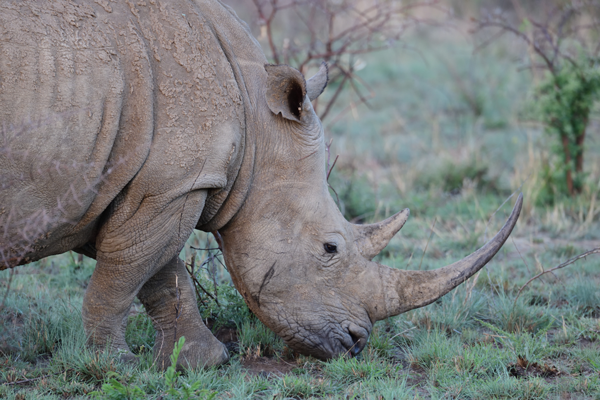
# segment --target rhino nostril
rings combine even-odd
[[[349,351],[350,352],[352,356],[356,356],[362,351],[365,346],[367,342],[367,340],[364,336],[360,335],[358,335],[355,333],[349,330],[349,334],[352,340],[353,344]]]

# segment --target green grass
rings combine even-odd
[[[177,378],[177,390],[198,387],[193,393],[198,398],[254,399],[259,398],[436,399],[448,398],[495,399],[600,398],[600,257],[593,256],[529,283],[516,301],[520,288],[536,274],[600,244],[600,216],[597,205],[600,183],[600,141],[590,139],[586,155],[587,188],[580,197],[541,208],[535,204],[546,148],[540,128],[518,120],[529,97],[530,75],[517,71],[522,53],[500,41],[476,55],[463,39],[423,35],[410,39],[422,54],[400,50],[372,55],[360,75],[377,93],[369,108],[360,106],[327,128],[326,135],[333,138],[332,154],[341,155],[329,180],[339,195],[340,207],[348,219],[365,223],[381,219],[409,206],[412,217],[376,260],[400,269],[435,269],[473,252],[500,228],[510,211],[510,203],[498,208],[521,184],[526,203],[515,231],[498,255],[476,276],[435,303],[376,324],[367,347],[358,358],[323,362],[294,354],[250,313],[219,261],[203,264],[210,252],[191,249],[215,247],[203,232],[192,236],[180,256],[195,265],[201,313],[215,332],[223,327],[237,331],[237,340],[230,348],[231,362],[224,366],[202,371],[187,371]],[[164,371],[158,371],[152,361],[154,330],[141,305],[135,303],[125,338],[140,361],[137,365],[123,365],[108,354],[87,349],[80,314],[83,293],[94,267],[94,261],[66,254],[17,268],[0,316],[0,398],[25,399],[87,398],[95,390],[108,397],[101,387],[112,379],[132,392],[138,387],[144,398],[172,397]],[[530,373],[517,379],[508,370],[521,357],[540,365],[555,366],[561,374],[544,378]],[[10,270],[0,272],[0,299],[5,295]],[[260,368],[260,362],[268,362],[282,373]]]
[[[251,318],[240,325],[238,336],[240,353],[250,356],[260,357],[262,356],[271,357],[283,351],[284,346],[283,341],[259,321],[255,318]]]

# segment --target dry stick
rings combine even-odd
[[[227,271],[227,267],[226,266],[221,260],[218,256],[217,254],[215,258],[220,264],[221,264],[226,271]]]
[[[437,217],[436,217],[431,228],[429,237],[424,250],[422,256],[418,269],[419,270],[421,270],[421,267],[424,256],[428,247],[428,245],[433,233],[433,230],[437,221]]]
[[[195,284],[197,294],[200,298],[202,301],[202,299],[197,289],[197,287],[201,287],[199,288],[202,289],[202,291],[218,303],[217,299],[204,288],[200,283],[195,276],[192,276],[192,279]]]
[[[204,267],[209,275],[212,279],[214,287],[215,295],[215,297],[211,296],[215,301],[217,305],[217,306],[221,307],[220,306],[218,299],[218,292],[217,288],[218,286],[216,280],[216,273],[211,273],[210,269],[209,269],[208,265],[214,262],[214,259],[217,259],[221,264],[226,269],[225,265],[222,263],[218,257],[218,254],[215,254],[211,255],[205,260],[201,266],[201,268]],[[206,291],[202,286],[202,288],[206,293]]]
[[[199,287],[207,295],[214,300],[216,304],[220,307],[220,304],[218,300],[218,294],[216,290],[216,286],[215,287],[215,293],[216,297],[206,290],[198,280],[192,272],[191,274],[189,268],[187,268],[191,264],[187,264],[186,267],[187,270],[195,285],[194,285],[196,290],[197,296],[201,298],[197,289]],[[225,266],[218,257],[218,254],[211,255],[201,264],[200,269],[206,265],[216,258],[221,264],[225,268]],[[208,250],[221,250],[218,248],[216,249],[208,248]],[[216,285],[216,280],[213,279],[213,283]],[[206,268],[209,273],[208,266]],[[192,271],[193,273],[193,268]]]
[[[325,108],[324,112],[319,116],[321,120],[325,119],[325,118],[329,112],[332,106],[335,102],[340,94],[346,82],[349,78],[348,74],[344,74],[344,76],[339,84],[338,89],[337,87],[336,91],[329,101]]]
[[[358,341],[356,341],[344,354],[343,356],[345,357],[358,343]]]
[[[216,304],[220,306],[217,299],[218,299],[218,286],[216,278],[216,267],[214,264],[214,259],[217,258],[218,260],[217,254],[213,254],[209,259],[208,263],[212,266],[213,271],[211,272],[207,265],[207,270],[213,281],[215,297],[215,300]]]
[[[330,149],[333,139],[332,137],[329,142],[325,147],[326,147],[327,159],[327,170],[329,170],[330,158],[331,152],[330,154]]]
[[[331,155],[330,151],[330,147],[332,143],[333,139],[333,137],[326,146],[327,160],[327,164],[326,168],[327,168],[329,172],[327,174],[326,181],[328,186],[334,193],[336,197],[338,208],[341,208],[340,203],[339,196],[337,192],[328,182],[329,177],[337,160],[339,156],[340,155],[336,155],[336,157],[334,161],[334,164],[329,169],[330,155]]]
[[[335,158],[333,163],[327,175],[326,180],[327,182],[328,180],[330,175],[339,157],[339,155],[336,155],[336,158]]]
[[[545,269],[543,265],[539,259],[537,258],[537,254],[534,254],[534,260],[536,261],[536,265],[538,264],[542,271],[545,271]],[[550,271],[548,272],[552,274],[557,281],[561,280],[558,277],[554,272]]]
[[[600,253],[600,247],[593,249],[574,257],[559,265],[551,269],[543,271],[532,278],[523,285],[518,292],[516,297],[513,304],[515,304],[524,288],[530,284],[533,281],[537,279],[543,275],[568,266],[579,260],[579,259],[587,257],[588,255]]]
[[[177,341],[177,324],[180,314],[180,290],[178,284],[178,276],[176,273],[175,277],[177,302],[175,306],[175,311],[176,313],[174,325],[174,345]]]
[[[340,205],[339,195],[338,194],[334,188],[329,184],[328,183],[328,187],[333,191],[336,196],[336,200],[337,202],[338,208],[341,208]]]
[[[390,339],[391,340],[399,336],[404,334],[404,333],[408,332],[417,328],[416,326],[414,327],[412,327],[392,336]]]
[[[219,251],[223,252],[223,240],[221,235],[218,230],[217,230],[210,232],[212,233],[215,240],[217,242],[218,248]],[[208,240],[207,238],[207,242],[208,244]]]
[[[197,282],[197,281],[194,275],[195,271],[195,254],[193,258],[192,256],[192,260],[191,263],[186,263],[186,269],[193,282]],[[194,286],[197,296],[204,305],[206,303],[200,294],[200,293],[198,289],[199,284],[199,282],[197,286],[196,283]]]

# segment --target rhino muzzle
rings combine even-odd
[[[300,353],[312,356],[322,360],[326,360],[340,356],[351,357],[358,355],[366,346],[372,327],[368,315],[365,314],[355,321],[359,323],[345,321],[341,323],[335,323],[319,329],[308,327],[300,321],[295,321],[289,324],[289,327],[278,333],[284,340],[288,347]],[[360,310],[364,313],[366,310]]]

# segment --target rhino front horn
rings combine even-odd
[[[510,216],[500,231],[481,248],[461,260],[447,266],[432,271],[414,271],[394,269],[380,264],[374,263],[381,281],[380,285],[381,291],[374,297],[370,312],[372,320],[381,320],[417,308],[425,306],[435,301],[465,281],[482,268],[498,252],[513,230],[521,211],[523,200],[522,194],[520,194]]]
[[[385,248],[391,239],[403,226],[407,220],[410,213],[409,209],[405,209],[400,212],[378,223],[363,225],[354,225],[355,234],[357,247],[364,257],[370,260],[378,254]]]

